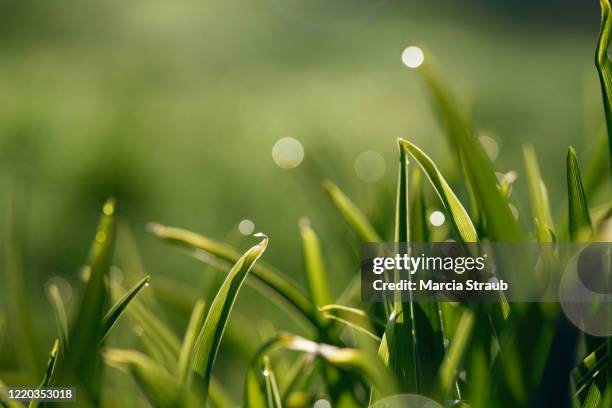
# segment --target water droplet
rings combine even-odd
[[[412,68],[417,68],[423,64],[424,60],[424,54],[422,50],[418,47],[414,46],[407,47],[402,53],[402,61],[407,67]]]
[[[284,169],[290,169],[298,167],[301,163],[304,157],[304,150],[302,144],[297,139],[290,137],[285,137],[278,140],[274,145],[272,149],[272,156],[276,165]]]
[[[239,224],[238,228],[241,234],[246,236],[250,235],[254,232],[255,228],[254,224],[251,220],[247,219],[243,219]]]
[[[149,287],[150,285],[151,284],[147,281],[144,285],[145,287]]]
[[[270,372],[266,369],[264,369],[262,373],[262,374],[264,377],[268,377],[270,374]]]
[[[358,178],[365,182],[372,183],[381,179],[385,173],[386,167],[386,163],[382,155],[375,151],[366,151],[359,154],[356,159],[354,164],[354,168]]]
[[[96,234],[96,241],[99,243],[103,243],[106,239],[106,233],[103,231],[98,231]]]
[[[438,227],[444,224],[445,220],[445,215],[440,211],[433,211],[430,215],[429,220],[432,225],[436,227]]]

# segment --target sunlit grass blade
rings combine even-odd
[[[583,404],[582,408],[600,408],[601,394],[600,390],[599,389],[595,384],[592,384],[588,391],[586,398]]]
[[[85,274],[87,281],[85,290],[78,308],[77,317],[71,330],[69,348],[66,352],[66,359],[67,365],[75,377],[84,384],[93,401],[97,401],[99,390],[99,384],[96,384],[97,373],[100,367],[98,353],[104,312],[109,297],[107,281],[113,256],[115,237],[115,200],[108,200],[104,205],[101,217],[90,252]]]
[[[592,225],[589,213],[586,197],[581,179],[579,167],[574,149],[569,147],[567,157],[567,178],[568,200],[568,211],[570,239],[573,241],[581,241],[588,238],[592,235]]]
[[[192,366],[193,370],[203,378],[204,393],[206,393],[216,357],[226,325],[238,293],[243,282],[252,267],[266,249],[268,242],[268,238],[264,237],[261,242],[248,250],[236,263],[227,276],[213,301],[203,326],[197,338],[194,348]]]
[[[382,339],[375,333],[372,322],[365,311],[362,310],[341,305],[330,304],[320,307],[319,310],[324,317],[340,322],[360,332],[365,334],[378,342]],[[378,322],[378,327],[383,329],[384,325],[383,322]]]
[[[267,404],[268,408],[282,408],[281,396],[275,376],[274,372],[271,367],[270,360],[268,356],[263,356],[263,375],[265,379],[266,386]]]
[[[329,180],[325,180],[322,184],[323,187],[340,213],[343,217],[356,233],[361,240],[365,242],[381,242],[382,239],[361,211],[339,188],[339,187]]]
[[[432,160],[420,149],[412,143],[402,139],[399,144],[404,148],[408,150],[424,170],[445,208],[450,215],[451,221],[462,241],[467,242],[479,242],[476,230],[467,212]]]
[[[609,0],[600,0],[602,12],[602,16],[600,32],[596,48],[595,63],[599,76],[602,91],[605,115],[608,133],[608,138],[610,157],[610,164],[612,167],[612,62],[608,55],[608,49],[612,33],[612,15],[611,5]]]
[[[310,226],[310,222],[306,219],[302,219],[299,226],[302,239],[304,256],[305,268],[308,285],[312,301],[315,305],[320,306],[330,303],[332,298],[330,294],[328,283],[328,276],[325,269],[318,236]]]
[[[191,364],[194,347],[198,335],[204,322],[205,316],[205,304],[202,299],[198,299],[193,308],[189,322],[184,336],[179,355],[177,372],[179,380],[184,384],[190,384],[189,380],[191,371]]]
[[[388,371],[377,357],[359,349],[338,347],[328,344],[315,342],[296,335],[281,333],[268,341],[262,346],[253,358],[253,362],[259,360],[264,354],[268,354],[277,349],[281,349],[297,351],[321,358],[329,365],[358,374],[378,391],[379,395],[393,395],[397,390],[394,379],[390,376]]]
[[[474,324],[474,314],[467,308],[463,313],[459,321],[450,345],[439,372],[439,380],[437,396],[442,401],[446,400],[451,388],[454,383],[464,356],[466,352]]]
[[[56,364],[59,357],[60,347],[60,340],[55,340],[52,347],[46,369],[42,380],[39,386],[39,389],[51,386],[54,377]],[[33,408],[39,406],[39,402],[33,398],[29,403],[28,408]]]
[[[19,403],[15,402],[15,400],[9,398],[9,396],[6,390],[6,385],[1,379],[0,381],[0,405],[4,408],[24,408],[22,407],[24,406]]]
[[[317,327],[320,325],[315,307],[296,285],[278,271],[270,266],[262,263],[254,266],[252,272],[253,276],[294,307],[300,314]],[[236,263],[241,255],[234,248],[190,231],[177,228],[163,226],[158,224],[152,224],[149,229],[159,238],[170,243],[191,249],[201,250],[227,262]]]
[[[497,182],[492,165],[483,148],[477,139],[473,136],[472,131],[449,96],[449,92],[444,88],[430,66],[426,63],[419,70],[423,75],[431,95],[433,104],[445,125],[451,147],[457,150],[459,159],[464,166],[467,178],[484,215],[488,234],[493,241],[502,242],[519,242],[523,240],[523,235],[504,197],[497,187]]]
[[[69,341],[68,328],[68,322],[65,307],[58,288],[55,284],[51,284],[48,288],[48,294],[49,300],[53,309],[58,333],[62,346],[62,350],[67,350],[68,345]]]
[[[554,229],[546,192],[546,188],[542,179],[535,151],[532,145],[527,145],[523,147],[523,157],[526,170],[529,196],[532,212],[534,218],[536,231],[536,235],[538,242],[553,242]]]
[[[122,369],[127,368],[143,391],[153,406],[162,408],[193,407],[200,407],[204,406],[203,402],[193,393],[188,390],[168,371],[145,355],[139,352],[130,350],[109,349],[104,352],[104,358],[107,364]]]
[[[103,319],[102,326],[101,343],[105,339],[114,325],[118,320],[126,308],[134,298],[144,287],[148,286],[150,280],[150,276],[146,276],[132,288],[119,300],[118,300],[106,314]]]

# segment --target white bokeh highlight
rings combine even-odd
[[[445,214],[440,211],[434,211],[429,215],[429,220],[432,225],[436,227],[442,226],[445,222]]]
[[[402,61],[404,65],[410,68],[417,68],[423,64],[424,60],[424,54],[422,50],[418,47],[414,46],[410,46],[405,49],[402,53]]]
[[[301,143],[297,139],[290,137],[285,137],[278,140],[274,145],[272,149],[272,156],[276,165],[284,169],[292,169],[298,167],[304,159],[304,149]]]
[[[357,177],[361,180],[368,183],[373,183],[379,180],[384,176],[386,169],[386,162],[382,155],[375,151],[365,151],[358,155],[354,163],[354,167]]]
[[[254,222],[248,219],[245,219],[240,222],[238,226],[239,232],[243,235],[247,236],[253,234],[255,227]]]

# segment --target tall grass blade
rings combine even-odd
[[[306,274],[308,286],[313,303],[318,306],[326,305],[332,301],[332,299],[328,285],[328,276],[325,269],[318,236],[310,226],[310,222],[306,219],[302,219],[299,226],[302,239]]]
[[[56,364],[59,357],[60,347],[60,340],[55,340],[52,347],[44,376],[42,381],[39,386],[39,389],[51,386],[54,376]],[[29,403],[28,408],[34,408],[39,406],[39,402],[33,398]]]
[[[104,204],[102,214],[90,252],[86,272],[87,280],[86,287],[79,306],[76,319],[71,331],[69,348],[66,353],[67,366],[73,371],[74,379],[81,381],[93,400],[97,400],[99,391],[97,381],[100,367],[98,351],[104,314],[109,295],[107,285],[107,281],[113,256],[115,237],[115,201],[111,199]]]
[[[0,382],[0,405],[4,408],[23,408],[23,406],[19,403],[15,402],[15,400],[9,398],[9,396],[6,390],[6,385],[1,379]]]
[[[206,394],[215,360],[228,319],[241,286],[252,267],[266,249],[268,242],[268,238],[264,237],[261,242],[250,249],[238,260],[227,276],[212,303],[204,324],[197,338],[194,348],[192,367],[194,371],[203,377],[204,390]]]
[[[612,33],[612,22],[611,13],[612,15],[610,0],[600,0],[602,12],[602,16],[600,32],[596,48],[595,63],[599,76],[602,91],[605,115],[608,134],[608,138],[610,157],[610,164],[612,167],[612,62],[608,55],[608,49]]]
[[[592,235],[592,225],[586,198],[574,149],[569,147],[567,157],[567,178],[569,222],[569,230],[571,241],[580,241],[586,239]]]
[[[427,208],[424,193],[422,187],[422,179],[421,172],[418,168],[414,168],[411,174],[410,185],[410,212],[409,216],[410,222],[410,237],[412,242],[429,242],[430,233],[427,222]]]
[[[463,313],[459,321],[447,353],[439,372],[438,397],[440,400],[445,401],[454,383],[464,356],[466,353],[468,344],[471,336],[474,323],[474,316],[470,309],[466,309]]]
[[[282,408],[281,396],[274,373],[271,366],[269,357],[264,355],[263,360],[263,365],[264,369],[263,373],[266,383],[267,405],[270,408]]]
[[[201,329],[205,318],[205,305],[204,300],[198,299],[193,308],[189,322],[185,333],[178,360],[178,379],[184,384],[190,384],[191,364],[192,358],[197,336]]]
[[[68,327],[68,322],[65,307],[58,288],[55,284],[51,284],[48,288],[48,294],[49,300],[53,309],[58,333],[62,346],[62,350],[67,350],[69,342]]]
[[[482,146],[473,135],[471,130],[454,104],[438,78],[430,67],[426,64],[419,70],[423,75],[431,95],[434,106],[447,126],[448,138],[452,148],[457,150],[460,163],[464,166],[467,179],[480,206],[481,213],[484,215],[488,234],[493,241],[502,242],[519,242],[523,240],[523,235],[504,197],[497,187],[497,182],[492,165]]]
[[[263,263],[254,265],[252,275],[275,293],[290,304],[304,317],[316,327],[320,326],[315,306],[309,300],[299,289],[297,285],[286,278],[277,270]],[[234,248],[190,231],[177,228],[163,226],[158,224],[152,224],[149,229],[159,238],[165,241],[179,246],[203,251],[225,261],[233,263],[237,262],[241,255]]]
[[[432,160],[420,149],[412,143],[402,139],[400,143],[403,148],[407,149],[420,165],[429,179],[445,208],[450,215],[451,221],[462,241],[467,242],[479,242],[476,230],[467,212]]]
[[[193,407],[200,407],[204,406],[203,402],[195,394],[184,388],[180,382],[163,367],[159,365],[148,357],[140,352],[129,350],[110,349],[105,351],[104,358],[107,364],[122,369],[127,369],[131,373],[142,390],[153,406],[162,408]]]
[[[326,179],[322,184],[323,187],[340,213],[343,217],[356,233],[361,240],[365,242],[380,242],[383,240],[380,236],[369,222],[365,216],[353,202],[332,182]]]
[[[148,286],[150,280],[150,276],[146,276],[125,294],[120,300],[116,302],[103,318],[102,326],[101,343],[105,339],[114,325],[130,303],[134,298],[144,287]]]
[[[10,194],[8,200],[8,210],[5,234],[4,253],[6,287],[4,288],[7,300],[9,320],[15,322],[13,336],[17,358],[21,365],[28,370],[30,375],[37,375],[39,368],[37,362],[37,346],[32,319],[32,315],[25,278],[26,274],[23,263],[23,239],[20,225],[25,216],[19,212],[20,208],[16,194]]]
[[[233,402],[229,392],[222,386],[218,380],[212,377],[209,387],[209,400],[212,406],[216,408],[231,408],[236,407],[236,404]]]
[[[527,145],[523,147],[523,157],[526,170],[529,196],[532,212],[534,218],[536,231],[536,235],[538,242],[553,242],[554,236],[554,229],[546,192],[546,188],[542,179],[535,151],[532,145]]]

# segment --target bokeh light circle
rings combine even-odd
[[[378,152],[372,151],[365,151],[358,155],[354,163],[354,168],[358,178],[364,182],[373,183],[379,180],[384,176],[386,169],[386,163],[383,157]]]
[[[274,145],[272,149],[272,157],[277,166],[284,169],[290,169],[298,167],[304,159],[304,149],[301,143],[297,139],[290,137],[285,137],[278,140]]]

